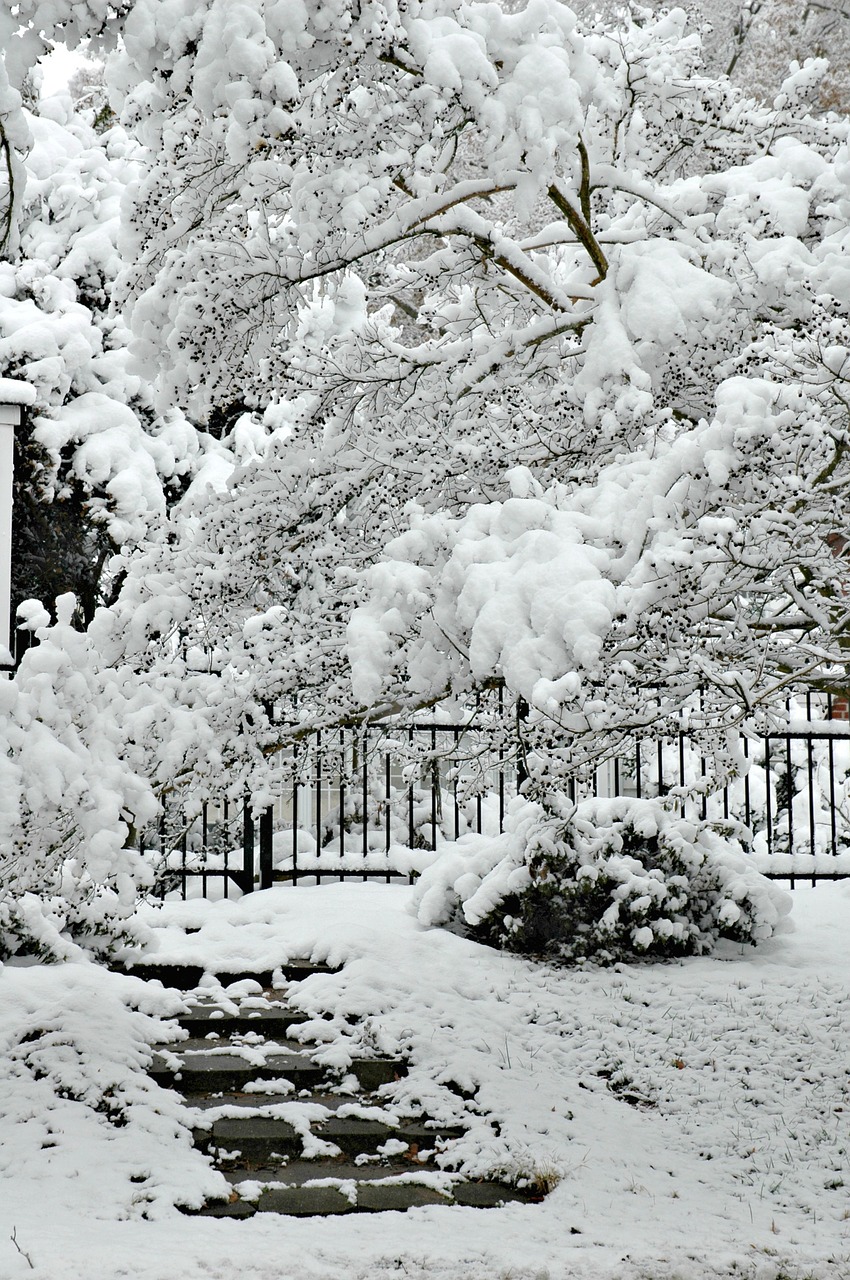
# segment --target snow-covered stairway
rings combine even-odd
[[[190,1113],[196,1143],[222,1171],[233,1189],[230,1199],[207,1203],[199,1212],[217,1216],[248,1217],[257,1212],[310,1215],[405,1209],[432,1204],[460,1204],[490,1207],[512,1199],[528,1199],[528,1194],[494,1182],[470,1182],[437,1166],[432,1157],[457,1134],[420,1118],[413,1120],[396,1115],[374,1092],[406,1072],[404,1063],[375,1058],[354,1061],[344,1079],[331,1077],[291,1034],[304,1017],[286,1004],[285,990],[271,988],[271,975],[230,975],[238,981],[207,995],[196,992],[187,997],[190,1007],[180,1020],[190,1038],[157,1051],[150,1073],[160,1084],[181,1090]],[[290,966],[286,977],[304,976],[315,967]],[[188,972],[179,976],[187,987],[197,975]],[[175,986],[177,974],[155,974]]]

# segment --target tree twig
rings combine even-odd
[[[18,1243],[16,1236],[16,1228],[13,1227],[10,1238],[14,1246],[18,1252],[27,1262],[30,1268],[31,1269],[35,1270],[35,1266],[30,1255],[25,1251],[21,1247]]]

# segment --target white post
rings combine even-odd
[[[35,402],[35,391],[29,384],[0,377],[0,667],[12,664],[10,644],[12,518],[13,486],[13,468],[15,429],[21,424],[26,406]]]

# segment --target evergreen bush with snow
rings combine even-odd
[[[512,808],[506,833],[495,839],[472,835],[444,849],[419,880],[415,895],[416,909],[422,924],[454,923],[477,939],[509,950],[571,962],[587,959],[604,962],[645,957],[661,958],[709,952],[720,937],[751,944],[771,936],[790,907],[789,897],[751,867],[728,826],[676,818],[654,800],[618,799],[580,801],[565,818],[554,818],[535,803],[519,800]]]

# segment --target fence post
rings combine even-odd
[[[525,746],[522,735],[524,726],[529,714],[529,705],[523,697],[519,696],[516,703],[516,721],[517,739],[519,748],[516,771],[517,777],[517,792],[522,793],[522,787],[529,777],[526,766],[525,751]]]
[[[259,888],[264,889],[271,888],[273,883],[273,807],[268,807],[260,816],[259,861],[260,865]]]
[[[244,894],[251,893],[254,889],[255,861],[255,840],[254,821],[250,806],[250,801],[246,798],[243,802],[243,855],[242,886]]]

